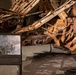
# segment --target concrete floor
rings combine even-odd
[[[0,68],[0,75],[18,75],[18,68],[19,67],[15,66],[7,65],[9,66],[5,65],[1,65]]]
[[[76,60],[74,58],[75,56],[68,55],[56,54],[57,55],[53,54],[53,55],[49,53],[50,51],[50,45],[40,45],[38,46],[33,46],[23,47],[22,50],[22,62],[23,60],[22,65],[23,65],[22,70],[22,75],[65,75],[65,71],[67,71],[67,70],[72,68],[76,68]],[[8,65],[4,66],[1,65],[0,68],[0,75],[20,75],[18,74],[19,70],[18,66],[6,66]],[[76,73],[74,74],[72,75],[76,75]],[[71,74],[66,74],[69,75]]]
[[[65,75],[65,73],[68,69],[75,68],[76,68],[76,63],[75,59],[71,56],[63,55],[45,55],[44,57],[40,56],[42,57],[27,58],[25,67],[23,64],[23,74],[24,75]],[[25,62],[23,62],[24,65]],[[74,74],[76,75],[76,73]],[[68,73],[67,75],[69,75]],[[72,73],[71,75],[73,75]]]

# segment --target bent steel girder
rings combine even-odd
[[[22,25],[23,20],[27,13],[31,11],[35,6],[36,5],[38,4],[40,0],[31,0],[27,1],[21,0],[12,0],[13,6],[8,10],[4,9],[0,9],[0,26],[1,30],[2,28],[6,29],[6,26],[8,29],[9,25],[10,27],[20,25]],[[14,21],[15,19],[15,23]],[[13,21],[12,22],[12,20],[13,20]],[[7,25],[6,24],[7,22]],[[11,26],[11,24],[12,24],[12,25]]]
[[[11,10],[22,15],[23,16],[24,16],[36,6],[40,1],[41,0],[33,0],[25,1],[27,0],[23,1],[25,0],[19,0],[15,2],[14,2],[13,6],[9,9]]]
[[[63,11],[69,8],[76,3],[76,1],[68,0],[70,1],[68,1],[61,6],[53,12],[49,11],[51,12],[48,12],[48,14],[39,20],[35,22],[31,25],[27,27],[22,28],[19,30],[15,31],[15,33],[22,33],[28,31],[34,30],[37,29],[46,23],[59,14]]]

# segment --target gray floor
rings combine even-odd
[[[50,51],[50,45],[41,45],[37,46],[31,46],[23,47],[22,50],[22,62],[23,60],[22,65],[23,63],[22,71],[22,75],[66,75],[64,74],[66,70],[73,68],[75,68],[76,66],[76,61],[73,56],[69,55],[60,55],[56,54],[58,55],[53,55],[49,53]],[[6,66],[8,65],[4,66],[1,65],[0,68],[0,75],[20,75],[18,74],[19,70],[18,66]]]
[[[73,57],[64,55],[58,55],[52,56],[53,55],[48,55],[43,57],[37,58],[35,58],[27,59],[26,63],[28,64],[24,66],[23,69],[23,75],[65,75],[65,73],[68,69],[75,68],[76,68],[76,62]],[[76,73],[74,74],[76,75]]]

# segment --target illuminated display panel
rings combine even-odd
[[[13,35],[7,34],[0,34],[0,65],[21,65],[22,61],[22,57],[21,44],[21,35],[11,34]]]
[[[21,53],[21,44],[20,35],[0,35],[0,55],[20,55]]]

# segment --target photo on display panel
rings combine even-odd
[[[20,37],[21,39],[20,35],[0,35],[0,55],[20,55],[21,53],[21,42]]]

